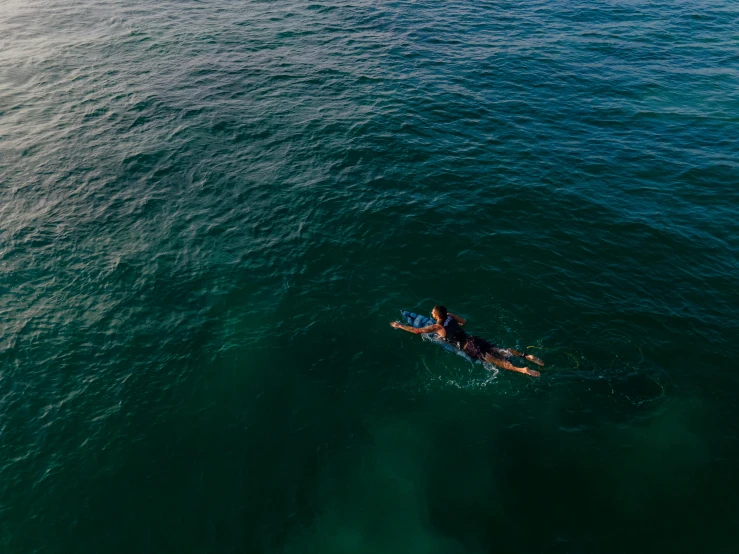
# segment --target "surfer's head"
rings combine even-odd
[[[445,306],[438,305],[433,308],[432,312],[432,316],[439,322],[444,321],[447,317],[448,312]]]

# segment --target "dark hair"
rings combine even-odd
[[[446,319],[446,318],[448,314],[446,307],[442,305],[438,305],[434,307],[432,311],[436,311],[438,315],[442,320]]]

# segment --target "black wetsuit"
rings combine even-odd
[[[446,319],[441,323],[446,332],[444,339],[447,342],[464,351],[470,358],[485,361],[486,355],[489,354],[496,356],[496,349],[494,345],[480,337],[467,335],[455,319],[449,314]]]
[[[441,324],[446,332],[444,340],[462,350],[467,341],[467,335],[455,319],[449,314],[446,319]]]

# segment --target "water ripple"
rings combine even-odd
[[[542,551],[565,535],[580,550],[626,550],[626,544],[581,507],[595,505],[621,528],[634,528],[634,506],[669,515],[670,527],[696,531],[684,542],[667,544],[650,535],[639,542],[645,549],[706,548],[701,518],[685,521],[695,503],[709,514],[735,513],[733,500],[708,499],[684,476],[701,474],[709,447],[718,461],[710,468],[730,486],[737,454],[733,419],[737,376],[725,370],[737,356],[739,248],[737,165],[739,86],[735,4],[727,2],[412,2],[161,2],[10,2],[0,7],[0,430],[1,513],[8,518],[1,544],[12,552],[189,551],[391,551],[400,543],[446,552],[474,543],[480,549]],[[465,314],[474,330],[504,345],[536,348],[550,365],[541,380],[522,382],[437,353],[386,327],[399,308],[425,310],[439,301]],[[444,512],[439,499],[474,498],[492,513],[509,513],[515,488],[550,513],[570,512],[605,542],[594,545],[566,520],[521,530],[525,545],[513,540],[505,520],[486,537]],[[337,489],[385,492],[403,528],[379,515],[372,521]],[[467,484],[456,450],[483,464],[478,485]],[[388,435],[386,420],[406,417],[410,438],[398,446]],[[635,482],[639,492],[609,490],[588,468],[600,467],[611,482]],[[533,459],[549,459],[569,480],[540,467],[518,474]],[[506,467],[496,441],[525,456]],[[402,529],[397,535],[377,537],[366,529]],[[567,509],[551,506],[551,498],[574,499]],[[565,492],[551,483],[581,482]],[[732,532],[717,528],[715,545]],[[335,482],[322,473],[337,466]],[[579,489],[603,492],[584,499]]]

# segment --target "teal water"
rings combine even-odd
[[[178,2],[15,0],[0,5],[0,548],[7,553],[484,553],[736,552],[739,379],[737,367],[739,328],[739,4],[725,0],[686,2],[479,1],[339,2],[184,0]],[[548,363],[539,379],[490,370],[388,326],[402,308],[427,313],[438,302],[469,319],[469,330],[508,347],[528,348]]]

